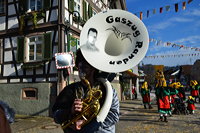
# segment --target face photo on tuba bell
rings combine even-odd
[[[79,80],[68,85],[61,91],[57,97],[52,109],[54,120],[56,123],[60,124],[65,133],[115,133],[115,126],[119,119],[119,101],[116,89],[109,83],[113,80],[117,73],[125,71],[133,67],[135,62],[138,63],[144,56],[148,47],[148,36],[147,31],[142,23],[131,13],[121,10],[107,10],[109,11],[99,13],[90,18],[84,26],[81,32],[80,39],[80,48],[76,52],[75,66],[78,70]],[[134,30],[124,22],[129,22],[128,18],[135,23]],[[118,22],[117,18],[124,18],[123,22]],[[125,51],[121,50],[122,47]],[[117,22],[113,21],[117,20]],[[125,47],[130,46],[132,47]]]

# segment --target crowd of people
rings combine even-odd
[[[200,89],[200,86],[196,80],[191,80],[188,88],[185,87],[187,86],[183,86],[180,82],[175,82],[168,84],[167,83],[164,76],[163,72],[159,71],[157,71],[156,76],[156,82],[155,89],[156,101],[158,109],[159,115],[159,121],[168,122],[167,116],[172,116],[172,114],[194,114],[195,108],[196,110],[195,104],[198,102],[200,102],[200,97],[199,93]],[[148,83],[145,81],[141,87],[141,88],[140,92],[143,100],[144,107],[145,109],[147,108],[146,105],[149,105],[149,109],[153,108],[152,107],[151,104],[150,93],[150,89],[148,89]],[[186,91],[190,91],[189,95],[186,95]]]

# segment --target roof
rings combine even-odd
[[[180,71],[180,69],[171,74],[172,76],[177,75]]]
[[[139,75],[138,71],[138,67],[136,66],[124,72],[130,76],[134,77],[138,77]]]

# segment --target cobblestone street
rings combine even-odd
[[[121,115],[120,120],[116,127],[116,133],[167,133],[199,133],[200,131],[200,117],[199,104],[195,105],[198,106],[196,111],[195,114],[191,115],[182,115],[184,114],[178,115],[173,115],[172,117],[168,117],[168,122],[160,122],[158,121],[159,115],[157,112],[157,107],[154,100],[153,105],[153,109],[149,110],[150,109],[144,109],[143,105],[139,105],[141,101],[137,100],[133,103],[138,103],[139,108],[134,108],[134,106],[123,114]],[[132,104],[132,102],[131,101],[127,101],[122,104]],[[121,109],[125,109],[127,108],[121,107]]]
[[[144,109],[142,103],[140,95],[139,98],[135,100],[131,100],[121,101],[120,104],[120,121],[117,123],[116,128],[116,133],[171,133],[199,133],[200,129],[200,104],[196,102],[197,111],[196,109],[195,114],[191,115],[173,115],[172,117],[168,117],[168,122],[160,122],[158,121],[159,115],[157,112],[157,107],[155,103],[155,101],[153,101],[152,106],[153,104],[153,109]],[[62,129],[61,129],[60,125],[54,123],[53,119],[49,117],[38,117],[18,116],[16,117],[16,121],[13,125],[12,123],[11,126],[13,133],[63,133]],[[154,94],[151,94],[153,99],[154,98]]]

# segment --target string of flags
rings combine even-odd
[[[200,53],[196,53],[192,54],[179,54],[173,55],[175,54],[171,55],[173,54],[169,55],[159,55],[149,56],[145,56],[146,60],[148,58],[152,58],[150,59],[154,58],[152,59],[161,58],[166,58],[175,57],[173,58],[178,57],[190,56],[194,57],[195,56],[200,56]]]
[[[169,42],[164,42],[160,40],[156,40],[156,39],[151,38],[150,37],[149,42],[153,42],[156,43],[154,44],[158,46],[161,45],[166,46],[170,46],[174,48],[185,49],[186,50],[190,49],[191,50],[200,51],[200,48],[194,47],[190,47],[182,45]]]
[[[151,12],[153,15],[157,13],[158,12],[159,13],[163,13],[165,10],[167,12],[171,10],[172,6],[173,5],[168,5],[161,7],[158,9],[150,9],[146,11],[141,11],[134,14],[136,15],[137,17],[139,13],[139,17],[141,21],[145,16],[145,14],[148,19],[149,16]],[[186,1],[185,1],[173,4],[175,11],[176,12],[178,12],[180,8],[181,6],[183,11],[184,10],[186,9],[186,5],[191,3],[193,0],[188,0]]]

